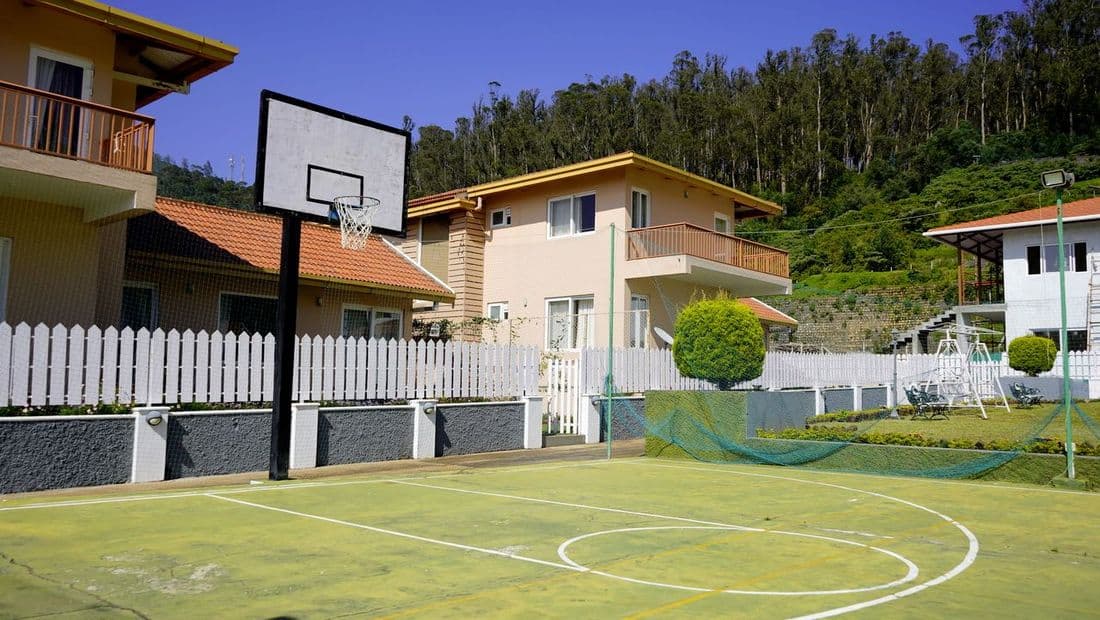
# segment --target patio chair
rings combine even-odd
[[[1021,408],[1028,408],[1039,403],[1041,399],[1041,395],[1038,389],[1026,386],[1020,383],[1014,383],[1010,385],[1010,390],[1013,397],[1018,403]]]
[[[906,395],[910,403],[914,408],[914,412],[910,419],[916,419],[921,418],[931,420],[939,418],[948,419],[947,411],[948,405],[947,401],[940,395],[931,393],[915,385],[905,388]]]

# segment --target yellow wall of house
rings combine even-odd
[[[650,192],[651,226],[657,226],[685,222],[713,230],[715,212],[721,213],[729,217],[732,231],[733,221],[733,210],[731,201],[727,198],[718,196],[702,189],[692,187],[684,183],[666,179],[661,175],[639,169],[629,168],[627,172],[627,208],[629,209],[630,191],[635,188]]]
[[[272,297],[277,296],[277,278],[273,275],[260,272],[230,274],[225,272],[199,271],[138,259],[127,263],[126,282],[153,284],[157,290],[158,306],[157,326],[166,329],[218,330],[221,293],[234,293]],[[407,337],[411,330],[411,298],[406,296],[369,293],[337,285],[323,285],[304,280],[300,284],[298,310],[298,334],[340,336],[342,329],[342,314],[345,304],[401,310],[403,319],[403,335]]]
[[[12,239],[6,319],[11,324],[22,322],[89,326],[107,317],[97,315],[97,307],[103,312],[111,312],[110,298],[121,290],[121,265],[124,254],[124,237],[111,230],[84,223],[82,209],[0,197],[0,236]]]
[[[134,110],[134,91],[130,89],[130,95],[115,97],[112,91],[115,62],[115,34],[108,28],[45,8],[26,4],[18,0],[0,0],[0,24],[4,24],[0,44],[0,80],[28,85],[30,54],[31,45],[90,61],[95,66],[91,101],[128,110]]]

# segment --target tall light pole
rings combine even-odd
[[[1062,198],[1064,189],[1073,185],[1074,174],[1059,170],[1042,173],[1041,178],[1044,188],[1054,189],[1056,193],[1057,219],[1057,248],[1059,271],[1061,323],[1060,330],[1060,350],[1062,358],[1063,394],[1062,406],[1065,416],[1066,433],[1065,443],[1067,462],[1066,477],[1071,480],[1075,479],[1074,452],[1071,417],[1073,406],[1071,396],[1069,369],[1067,317],[1067,305],[1065,275],[1066,266],[1063,230]]]
[[[893,397],[893,406],[889,417],[896,419],[899,418],[898,409],[899,395],[898,376],[897,372],[898,368],[897,353],[897,342],[900,336],[900,332],[894,328],[891,332],[892,343],[893,363],[892,389]]]

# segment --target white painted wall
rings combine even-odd
[[[1056,266],[1053,272],[1034,275],[1028,275],[1027,247],[1034,245],[1057,245],[1057,232],[1054,225],[1006,230],[1004,234],[1004,281],[1006,309],[1006,342],[1023,335],[1029,335],[1032,330],[1050,330],[1060,328],[1059,281]],[[1069,330],[1087,329],[1087,299],[1090,275],[1088,271],[1080,272],[1066,271],[1067,306],[1067,325]],[[1100,221],[1064,224],[1064,242],[1070,244],[1081,242],[1087,243],[1089,266],[1094,259],[1100,259]]]

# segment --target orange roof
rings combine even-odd
[[[1034,209],[996,216],[934,228],[924,232],[925,236],[937,236],[949,234],[1032,226],[1055,223],[1057,214],[1055,205],[1051,205]],[[1100,196],[1063,204],[1063,221],[1100,219]]]
[[[755,298],[750,297],[748,298],[740,298],[739,301],[745,304],[761,321],[792,326],[798,326],[798,321],[786,314]]]
[[[171,236],[160,233],[165,222],[148,221],[138,227],[137,233],[158,237],[139,244],[140,248],[152,251],[171,251],[171,247],[183,248],[186,256],[200,251],[202,257],[225,261],[235,259],[267,272],[277,272],[280,264],[281,219],[275,216],[162,197],[157,197],[157,214],[215,247],[196,250],[195,244],[172,243]],[[303,222],[300,261],[300,277],[324,280],[420,295],[425,299],[451,301],[454,296],[450,289],[377,235],[371,235],[364,251],[342,248],[339,229],[321,224]]]

